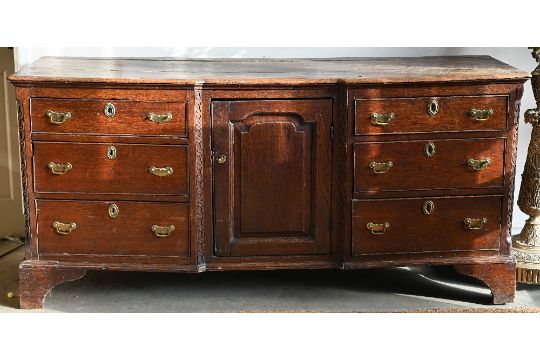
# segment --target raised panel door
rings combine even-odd
[[[331,222],[331,153],[332,99],[316,99],[312,100],[268,100],[216,101],[212,103],[213,137],[214,250],[217,256],[299,255],[322,254],[330,252]]]

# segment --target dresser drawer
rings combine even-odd
[[[354,144],[354,192],[367,192],[393,190],[412,190],[433,189],[502,187],[504,179],[504,155],[505,139],[493,139],[428,140],[416,141],[372,142]]]
[[[370,200],[353,200],[352,225],[352,255],[396,253],[411,253],[498,249],[501,232],[501,216],[502,196],[480,196],[476,197],[418,198],[410,199]]]
[[[391,98],[377,99],[356,99],[355,104],[355,135],[376,134],[415,133],[437,132],[482,131],[505,130],[507,117],[508,101],[507,96],[454,96],[450,97]]]
[[[52,193],[65,192],[115,194],[188,195],[188,145],[162,145],[70,143],[34,142],[34,161],[35,191],[39,193]]]
[[[182,101],[172,102],[113,100],[59,99],[37,98],[31,98],[31,124],[32,132],[51,133],[124,135],[161,135],[183,137],[187,137],[186,114],[186,103]]]
[[[182,203],[119,202],[81,201],[61,201],[37,200],[37,217],[39,253],[44,254],[62,254],[135,255],[189,257],[190,250],[189,237],[189,205]]]

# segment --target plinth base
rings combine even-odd
[[[531,269],[524,267],[528,264],[517,263],[516,274],[516,281],[520,283],[535,284],[536,284],[540,285],[540,269]]]
[[[536,284],[540,285],[540,254],[539,249],[535,247],[529,249],[520,247],[514,242],[513,254],[517,261],[516,274],[516,279],[518,283]]]

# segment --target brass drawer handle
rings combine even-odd
[[[489,109],[478,109],[472,108],[469,112],[469,116],[473,118],[477,121],[483,121],[487,120],[490,116],[492,116],[494,112],[491,108]]]
[[[382,174],[387,172],[394,165],[392,161],[382,162],[378,162],[372,161],[369,165],[369,166],[373,171],[374,173],[378,174]]]
[[[465,224],[469,230],[479,230],[483,228],[483,226],[487,224],[487,218],[467,218],[463,220]]]
[[[471,158],[467,160],[467,165],[471,166],[474,170],[478,171],[486,168],[491,164],[491,160],[490,158],[480,159],[475,159]]]
[[[61,175],[66,173],[73,168],[72,164],[68,162],[69,163],[63,163],[49,162],[48,164],[48,168],[49,168],[51,173],[58,175]]]
[[[57,233],[61,235],[69,235],[71,232],[77,228],[77,224],[75,223],[63,223],[58,221],[54,221],[52,225],[56,232]]]
[[[151,121],[155,123],[165,123],[171,120],[173,117],[172,113],[168,112],[170,113],[165,114],[161,114],[149,113],[147,116],[147,120]]]
[[[166,226],[152,225],[151,229],[157,237],[167,237],[175,230],[175,226],[173,225]]]
[[[374,112],[375,113],[371,113],[370,117],[371,119],[371,123],[375,125],[382,125],[384,126],[390,124],[395,118],[395,114],[393,113],[381,114]]]
[[[163,177],[165,176],[169,176],[173,174],[173,168],[170,166],[162,167],[158,167],[152,166],[149,168],[149,172],[154,175],[157,176]]]
[[[56,112],[51,110],[47,110],[46,115],[49,119],[50,123],[58,125],[63,123],[67,120],[71,118],[71,116],[72,116],[70,112]]]
[[[372,234],[376,235],[380,235],[384,234],[386,230],[390,227],[390,224],[388,222],[380,223],[374,223],[371,222],[367,223],[367,229],[370,230]]]

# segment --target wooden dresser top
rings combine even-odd
[[[529,77],[528,73],[512,67],[489,56],[449,56],[443,57],[347,58],[317,59],[184,59],[162,58],[85,58],[63,57],[43,57],[8,78],[17,85],[40,82],[51,83],[73,83],[161,84],[187,85],[202,84],[231,85],[286,85],[335,84],[406,83],[452,81],[456,82],[525,80]]]

